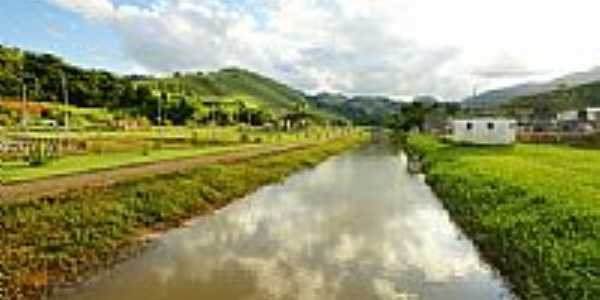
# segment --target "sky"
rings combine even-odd
[[[437,96],[446,100],[459,100],[470,94],[475,86],[481,90],[530,81],[548,80],[571,72],[587,70],[600,64],[600,39],[596,38],[600,1],[584,0],[451,0],[117,0],[5,0],[0,2],[0,43],[37,51],[54,53],[77,65],[106,69],[125,74],[138,73],[165,74],[177,71],[212,70],[232,66],[238,66],[256,71],[308,92],[330,91],[351,94],[381,94],[401,98],[424,94]]]

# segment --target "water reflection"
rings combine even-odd
[[[210,217],[198,218],[190,227],[170,232],[155,249],[121,266],[113,273],[87,289],[65,298],[74,300],[95,299],[141,299],[145,300],[172,299],[429,299],[510,299],[506,290],[481,261],[469,241],[460,237],[445,211],[422,181],[404,172],[405,159],[383,147],[371,146],[333,159],[317,168],[294,176],[283,184],[267,187]]]

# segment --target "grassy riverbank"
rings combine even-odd
[[[0,205],[0,228],[3,233],[0,237],[0,299],[40,298],[44,292],[66,283],[78,282],[138,250],[143,243],[141,237],[150,232],[176,227],[192,216],[207,213],[245,195],[263,185],[279,181],[288,175],[305,167],[313,166],[326,158],[361,142],[360,138],[346,138],[305,149],[236,163],[205,166],[188,172],[145,179],[111,187],[71,191],[55,198],[33,200],[28,202],[4,204]]]
[[[0,153],[0,184],[11,184],[51,177],[103,170],[142,164],[236,151],[244,151],[245,149],[316,142],[350,133],[349,129],[313,127],[302,131],[287,132],[267,131],[251,128],[225,127],[207,127],[190,129],[179,127],[165,127],[163,131],[157,129],[148,131],[70,132],[68,135],[62,132],[32,132],[26,133],[10,132],[5,135],[17,139],[24,138],[54,140],[68,138],[71,145],[79,145],[79,150],[64,151],[59,155],[51,155],[51,150],[47,153],[43,163],[33,164],[27,159],[29,155]],[[2,147],[2,134],[0,134],[0,151]],[[353,134],[358,134],[358,130],[352,130]]]
[[[257,148],[257,145],[250,145],[238,144],[240,145],[224,146],[201,147],[178,149],[167,149],[153,150],[146,153],[139,151],[119,152],[103,154],[92,154],[68,156],[57,160],[52,160],[45,164],[40,166],[31,166],[26,162],[5,163],[0,170],[0,182],[4,184],[13,184],[18,182],[35,180],[50,177],[117,168],[127,166],[154,163],[162,161],[172,160],[207,155],[213,155],[248,149]]]
[[[582,150],[560,146],[536,145],[517,145],[513,147],[460,147],[441,143],[431,137],[414,135],[408,139],[409,152],[423,157],[428,181],[443,201],[454,219],[476,243],[484,255],[509,279],[523,299],[544,299],[569,300],[600,299],[600,151]]]

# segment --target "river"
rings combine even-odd
[[[211,215],[195,219],[187,227],[167,232],[156,244],[142,255],[118,266],[112,271],[69,295],[62,295],[59,299],[78,300],[121,300],[198,299],[216,300],[255,299],[322,299],[359,300],[375,299],[444,300],[475,300],[514,299],[505,285],[481,259],[470,241],[460,233],[439,201],[420,177],[406,173],[406,160],[403,155],[384,146],[370,145],[331,159],[315,168],[295,174],[282,183],[265,187],[241,200]]]

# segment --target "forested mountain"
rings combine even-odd
[[[218,103],[219,114],[229,121],[227,116],[244,110],[246,114],[256,114],[255,121],[270,118],[301,110],[312,115],[316,118],[331,119],[341,119],[332,112],[321,111],[307,104],[303,93],[271,79],[249,71],[237,68],[229,68],[214,72],[177,73],[167,77],[157,77],[136,75],[120,76],[110,72],[99,70],[88,70],[74,66],[51,54],[39,54],[14,48],[0,47],[0,98],[15,99],[21,96],[23,83],[26,85],[28,98],[32,101],[45,102],[63,102],[63,78],[68,92],[70,104],[80,107],[94,107],[105,108],[135,117],[145,117],[152,121],[157,120],[157,108],[160,100],[167,119],[175,124],[183,124],[189,121],[205,122],[211,109],[206,103]]]
[[[63,98],[62,86],[64,76],[71,104],[82,107],[95,107],[118,108],[134,106],[145,100],[144,97],[150,95],[149,91],[135,90],[131,80],[102,70],[86,70],[67,63],[60,58],[50,54],[39,54],[14,48],[0,47],[0,96],[10,98],[21,97],[23,82],[27,88],[28,98],[35,101],[55,102]]]
[[[277,113],[293,110],[299,105],[305,102],[304,94],[274,80],[246,70],[238,68],[229,68],[214,72],[205,73],[201,72],[183,74],[177,73],[172,77],[138,81],[138,83],[155,84],[154,86],[164,87],[168,87],[168,91],[175,93],[180,92],[198,97],[203,99],[242,98],[256,105],[269,108]]]
[[[533,95],[518,97],[513,99],[504,105],[505,107],[522,108],[535,108],[553,112],[571,109],[581,109],[587,107],[600,107],[600,81],[598,82],[590,83],[567,88],[557,89],[552,91]]]
[[[470,97],[464,100],[464,103],[468,105],[496,105],[510,102],[512,99],[546,93],[570,87],[587,84],[600,81],[600,67],[596,67],[586,71],[573,73],[556,79],[549,82],[539,83],[526,83],[499,89],[490,90],[474,97]]]
[[[313,96],[307,97],[311,103],[320,108],[335,114],[344,116],[358,124],[365,125],[384,125],[394,121],[401,113],[403,103],[395,101],[383,96],[362,96],[348,97],[341,94],[322,93]]]
[[[545,87],[541,85],[533,83],[526,83],[517,85],[504,88],[497,89],[486,91],[476,96],[470,97],[462,101],[467,105],[484,106],[492,106],[509,102],[513,98],[540,93],[547,91]]]

